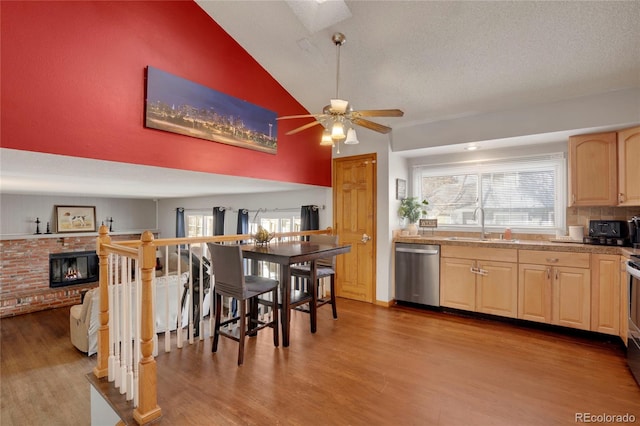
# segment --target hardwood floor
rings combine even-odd
[[[640,420],[640,390],[626,366],[623,352],[619,345],[491,321],[459,317],[451,314],[398,308],[386,308],[338,298],[338,320],[331,319],[331,309],[320,308],[316,335],[309,334],[309,316],[294,311],[290,348],[273,348],[270,329],[247,341],[244,366],[237,367],[237,343],[221,338],[218,354],[211,354],[211,338],[157,357],[159,402],[164,414],[159,424],[176,425],[397,425],[545,425],[576,424],[576,413],[619,415],[630,413]],[[94,367],[95,357],[85,357],[71,345],[68,334],[68,307],[1,320],[1,425],[86,425],[90,423],[89,385],[85,375]]]

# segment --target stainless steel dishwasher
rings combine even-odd
[[[396,301],[432,306],[440,306],[439,297],[439,289],[440,245],[415,244],[407,243],[395,243],[395,279]]]

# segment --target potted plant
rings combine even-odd
[[[416,223],[421,216],[426,213],[425,206],[429,204],[427,200],[418,201],[418,197],[402,198],[398,213],[400,217],[407,220],[408,224],[407,228],[410,235],[417,235],[417,227]]]

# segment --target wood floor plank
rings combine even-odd
[[[385,308],[359,302],[338,299],[339,320],[331,319],[331,309],[319,309],[317,334],[309,334],[309,317],[301,312],[293,312],[291,346],[274,348],[270,329],[247,341],[244,366],[237,367],[237,342],[221,338],[218,353],[211,354],[211,338],[157,356],[159,400],[164,415],[158,424],[179,425],[399,425],[516,425],[575,424],[576,413],[609,414],[632,414],[640,422],[640,389],[628,370],[621,345],[487,320],[467,318],[445,313],[398,308]],[[1,320],[1,352],[2,425],[45,424],[89,424],[89,389],[84,375],[92,370],[96,357],[87,358],[74,349],[68,338],[68,308]],[[73,408],[54,402],[64,396]]]

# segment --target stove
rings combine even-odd
[[[583,238],[583,242],[586,244],[616,246],[630,246],[628,222],[616,220],[591,220],[589,223],[589,235]]]
[[[640,384],[640,255],[631,255],[626,267],[629,278],[628,283],[628,293],[629,297],[628,306],[628,332],[627,336],[622,336],[627,338],[627,363],[637,382]]]

